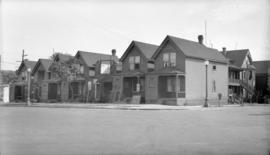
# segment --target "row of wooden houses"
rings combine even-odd
[[[241,97],[248,99],[253,95],[255,82],[255,69],[248,49],[241,50],[227,51],[225,48],[221,51],[208,47],[203,44],[203,36],[199,35],[197,41],[192,41],[172,36],[166,36],[160,45],[155,45],[137,41],[132,41],[120,59],[116,56],[116,50],[112,50],[110,54],[104,54],[82,51],[78,51],[74,56],[58,53],[51,59],[40,59],[37,61],[24,60],[21,64],[17,71],[18,79],[10,86],[10,101],[26,101],[27,97],[27,81],[30,80],[30,97],[32,101],[41,102],[80,102],[91,103],[104,102],[108,103],[119,102],[132,102],[135,96],[142,103],[167,104],[176,105],[195,105],[204,103],[206,101],[212,104],[219,102],[226,103],[229,101],[237,102]]]

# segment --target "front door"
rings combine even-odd
[[[15,92],[14,90],[15,94],[14,93],[15,98],[14,96],[15,100],[24,100],[25,99],[24,92],[25,94],[24,88],[26,87],[22,86],[15,86]]]
[[[144,102],[145,92],[145,79],[144,77],[140,77],[139,81],[140,85],[139,86],[141,87],[137,88],[138,78],[136,77],[126,77],[125,79],[124,77],[123,89],[123,93],[125,97],[132,97],[132,96],[140,94],[139,95],[141,96],[141,101]],[[139,89],[139,93],[137,91],[137,89]]]
[[[56,101],[57,97],[57,84],[55,83],[49,83],[48,88],[48,99],[55,99]]]

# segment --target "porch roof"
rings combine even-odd
[[[129,77],[143,76],[145,76],[145,73],[140,71],[135,71],[137,72],[131,72],[125,73],[127,72],[123,73],[118,73],[117,75]]]
[[[151,74],[155,74],[170,75],[178,75],[176,74],[181,75],[185,75],[185,72],[182,71],[178,69],[170,68],[164,68],[166,69],[156,70],[152,72],[149,73]]]
[[[95,77],[98,79],[98,82],[112,82],[113,81],[113,77],[112,76],[108,74],[106,75],[107,74],[103,74]]]

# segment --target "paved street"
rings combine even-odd
[[[233,107],[222,107],[200,108],[172,110],[134,110],[112,109],[59,108],[33,107],[0,107],[0,147],[1,155],[50,155],[55,154],[59,155],[90,154],[139,154],[137,155],[146,154],[168,154],[203,154],[207,155],[216,154],[249,154],[251,155],[268,154],[270,141],[266,138],[270,136],[270,106],[249,106],[239,107],[235,106]]]

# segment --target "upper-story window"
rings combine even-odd
[[[110,61],[101,61],[101,67],[100,65],[101,69],[100,67],[100,73],[103,74],[110,74],[111,65]]]
[[[140,69],[140,56],[130,56],[129,59],[129,69],[132,70]]]
[[[95,76],[95,70],[91,69],[89,69],[89,76]]]
[[[80,65],[80,73],[83,74],[84,72],[84,66],[82,65]]]
[[[48,72],[48,79],[51,79],[51,74],[52,76],[51,72]]]
[[[37,78],[40,82],[40,80],[44,80],[44,78],[45,74],[44,76],[45,72],[43,71],[38,71],[38,78]]]
[[[164,67],[175,67],[176,65],[176,53],[174,52],[170,52],[168,53],[164,53],[163,56],[163,63]]]
[[[27,78],[27,71],[23,71],[22,74],[22,80],[26,80]]]

